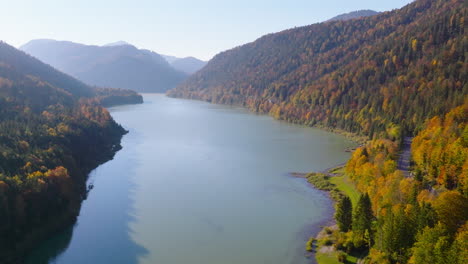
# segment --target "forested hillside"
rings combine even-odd
[[[22,50],[64,72],[90,85],[127,89],[142,92],[164,92],[169,89],[174,87],[186,78],[186,74],[176,70],[169,65],[163,57],[156,53],[148,50],[138,49],[130,44],[122,43],[105,46],[99,46],[85,45],[66,41],[44,40],[32,40],[21,47]]]
[[[94,97],[101,106],[108,107],[117,105],[128,104],[138,104],[143,103],[143,97],[135,91],[124,89],[112,88],[108,88],[94,87]]]
[[[370,249],[369,263],[467,263],[468,233],[468,99],[463,105],[455,108],[444,116],[437,116],[427,121],[422,131],[414,138],[412,146],[412,155],[414,162],[411,175],[407,177],[397,169],[398,143],[387,139],[375,140],[356,150],[346,166],[346,170],[356,184],[360,192],[368,194],[370,198],[372,224],[348,231],[341,233],[342,239],[338,247],[348,252]],[[367,229],[368,236],[364,237]]]
[[[22,52],[18,52],[15,48],[4,43],[0,47],[0,60],[3,64],[3,74],[9,74],[12,79],[14,75],[17,79],[22,79],[26,75],[33,77],[40,76],[40,80],[49,84],[62,91],[67,92],[72,95],[78,97],[97,98],[104,106],[108,106],[125,103],[142,103],[142,96],[132,90],[112,88],[91,87],[76,79],[66,74],[56,70],[52,67],[38,60],[34,59],[29,55]],[[41,103],[40,96],[36,98],[32,95],[35,93],[44,93],[42,94],[55,93],[51,90],[42,89],[31,89],[28,94],[24,94],[24,100],[34,100],[34,103]],[[41,102],[47,105],[50,101]]]
[[[38,60],[31,59],[31,56],[23,52],[18,52],[15,48],[4,43],[0,47],[0,60],[3,64],[2,67],[4,71],[9,70],[11,75],[17,74],[19,78],[23,77],[20,75],[41,76],[42,80],[47,82],[51,85],[64,90],[76,96],[92,97],[94,93],[91,87],[75,79],[70,76],[56,70],[50,66]]]
[[[256,41],[219,54],[212,59],[204,68],[175,89],[168,92],[169,96],[199,99],[217,103],[242,105],[260,113],[269,113],[277,118],[299,123],[332,127],[373,137],[385,135],[391,127],[411,132],[420,130],[427,117],[443,114],[462,103],[468,92],[468,64],[465,57],[468,45],[465,21],[467,10],[463,0],[418,0],[401,9],[369,17],[345,21],[337,21],[306,26],[264,36]]]
[[[117,94],[115,90],[96,90],[52,68],[0,41],[0,258],[2,263],[19,263],[26,250],[55,230],[60,229],[72,223],[78,214],[81,202],[85,194],[87,173],[99,164],[111,158],[120,145],[120,140],[125,131],[122,127],[114,122],[107,110],[100,105],[100,99],[93,98],[98,91],[106,95]],[[135,95],[130,92],[120,91],[125,95]]]

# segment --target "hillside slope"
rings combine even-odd
[[[13,68],[18,72],[25,74],[23,75],[41,76],[41,79],[56,87],[60,87],[65,90],[76,96],[81,96],[90,97],[94,95],[92,88],[70,76],[56,70],[50,66],[45,64],[38,60],[34,60],[28,55],[22,52],[18,52],[14,47],[2,43],[0,46],[0,59],[4,64],[8,65],[8,69],[12,70]],[[7,70],[7,67],[3,68]]]
[[[404,131],[414,132],[420,129],[427,117],[442,114],[461,104],[468,93],[468,64],[465,57],[468,46],[464,22],[468,11],[462,0],[418,0],[400,9],[374,16],[344,21],[335,21],[291,29],[262,37],[254,42],[218,54],[202,69],[176,88],[168,92],[169,96],[199,99],[217,103],[242,105],[260,113],[269,113],[277,118],[304,124],[332,127],[370,136],[381,136],[393,128]]]
[[[165,59],[158,54],[147,50],[140,50],[131,45],[90,46],[66,41],[44,40],[32,40],[20,48],[20,49],[64,72],[90,85],[105,87],[121,88],[133,90],[141,92],[163,92],[174,87],[186,78],[186,74],[175,70],[167,63]]]

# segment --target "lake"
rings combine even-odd
[[[312,263],[313,259],[305,259],[305,241],[319,230],[319,226],[329,220],[332,213],[332,203],[325,193],[314,189],[304,179],[289,177],[290,172],[320,171],[346,161],[350,154],[343,151],[354,144],[342,136],[317,129],[294,125],[274,120],[270,116],[252,114],[243,109],[194,101],[170,98],[155,94],[144,94],[145,104],[114,107],[109,110],[115,120],[130,131],[122,140],[122,148],[112,160],[100,166],[90,174],[89,183],[94,185],[83,205],[76,224],[43,244],[27,258],[30,264],[46,263],[69,264],[97,263],[152,264],[261,264],[293,264]]]

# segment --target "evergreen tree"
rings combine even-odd
[[[356,232],[360,232],[364,233],[366,229],[370,230],[371,228],[371,224],[373,217],[371,203],[370,199],[368,194],[367,193],[360,196],[356,209],[353,216],[352,225],[354,231]]]
[[[369,195],[367,193],[360,196],[357,206],[354,212],[352,222],[352,226],[354,237],[354,243],[356,247],[360,247],[367,243],[364,236],[366,232],[366,229],[369,234],[369,240],[372,240],[372,232],[371,228],[373,217],[371,203]]]
[[[348,196],[344,196],[337,204],[336,208],[335,219],[336,220],[339,227],[340,231],[346,232],[350,230],[352,225],[352,204],[350,199]]]
[[[437,221],[436,213],[434,209],[431,205],[432,204],[428,203],[422,202],[422,203],[419,209],[417,217],[417,228],[418,230],[422,230],[425,226],[433,227]]]
[[[376,239],[378,242],[376,243],[381,251],[386,253],[395,263],[406,263],[408,258],[408,249],[413,245],[415,237],[415,231],[414,224],[411,220],[405,213],[403,207],[399,207],[395,210],[390,207],[386,207],[387,211],[385,217],[383,217],[378,227],[378,234]]]

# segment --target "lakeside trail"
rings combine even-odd
[[[397,165],[397,169],[402,171],[405,177],[407,178],[411,177],[410,168],[411,149],[411,145],[413,138],[414,137],[405,137],[404,139],[401,153],[400,153]]]

